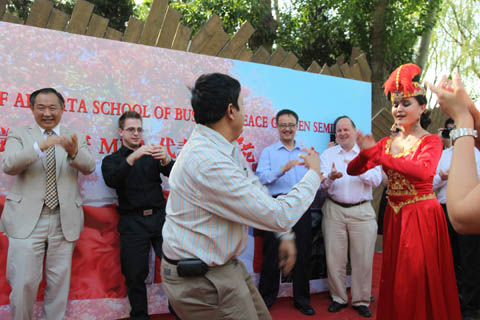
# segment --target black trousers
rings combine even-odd
[[[480,261],[480,235],[463,235],[456,233],[449,220],[446,205],[442,204],[446,218],[452,250],[453,259],[458,289],[459,291],[460,303],[463,316],[470,316],[475,317],[480,305],[480,275],[479,271]]]
[[[128,298],[131,306],[130,319],[149,319],[147,301],[147,293],[145,281],[149,272],[149,260],[150,248],[153,247],[155,253],[161,260],[162,254],[162,229],[165,217],[165,211],[161,209],[155,209],[153,214],[148,216],[132,215],[121,215],[118,224],[118,230],[120,234],[120,248],[121,268],[122,272],[125,277]]]
[[[312,247],[312,237],[311,233],[312,223],[312,217],[309,209],[297,223],[293,228],[296,238],[297,255],[296,262],[293,272],[293,297],[295,302],[302,306],[310,305],[310,288],[309,284],[310,276],[310,262]],[[270,307],[275,301],[278,294],[280,282],[279,255],[278,257],[279,241],[273,232],[265,232],[263,244],[263,258],[259,284],[259,291],[267,306]]]

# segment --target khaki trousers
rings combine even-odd
[[[346,289],[346,271],[348,248],[349,248],[350,258],[352,270],[352,282],[351,286],[352,300],[352,305],[363,305],[368,306],[370,302],[372,279],[372,269],[374,252],[377,233],[377,224],[375,218],[375,213],[369,201],[357,206],[346,208],[336,204],[327,198],[322,210],[324,214],[322,225],[326,254],[328,277],[328,282],[331,298],[342,305],[348,303],[348,299]]]
[[[196,320],[200,319],[215,320],[219,319],[240,320],[253,320],[257,319],[264,320],[271,319],[269,312],[254,283],[252,278],[241,261],[234,259],[221,266],[211,267],[204,276],[196,277],[179,277],[175,266],[162,259],[162,283],[166,294],[174,310],[182,320]]]
[[[51,210],[44,206],[40,217],[32,233],[28,238],[20,239],[9,237],[9,246],[7,260],[6,278],[12,289],[10,296],[10,306],[14,320],[27,320],[32,319],[34,306],[37,295],[38,287],[42,278],[44,257],[45,257],[45,273],[46,285],[44,297],[43,311],[45,320],[61,320],[65,315],[70,285],[70,280],[72,256],[76,241],[70,242],[64,238],[61,226],[59,210]]]

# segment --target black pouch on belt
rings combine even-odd
[[[182,260],[178,261],[177,266],[177,272],[179,276],[184,277],[191,277],[202,276],[207,273],[208,269],[208,265],[206,264],[202,261],[198,259],[189,259],[187,260]]]

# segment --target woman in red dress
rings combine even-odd
[[[388,203],[384,220],[383,259],[380,292],[376,319],[399,320],[428,319],[443,320],[454,320],[461,319],[458,294],[453,266],[449,237],[443,211],[432,190],[432,183],[442,150],[442,142],[437,135],[430,134],[420,126],[420,120],[426,108],[425,90],[412,79],[421,72],[420,68],[413,64],[406,64],[396,69],[384,85],[386,94],[392,101],[392,112],[396,125],[401,131],[395,137],[386,137],[376,143],[371,135],[359,135],[357,142],[362,151],[348,166],[347,173],[351,175],[358,175],[378,165],[382,166],[388,177]]]

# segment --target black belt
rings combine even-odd
[[[150,208],[148,209],[140,209],[122,210],[120,213],[120,214],[130,216],[148,216],[158,214],[159,211],[163,209],[157,208]]]
[[[173,265],[177,265],[180,260],[173,260],[169,258],[165,255],[163,254],[162,256],[164,260]]]
[[[367,202],[368,202],[368,200],[364,200],[360,202],[351,204],[349,203],[343,203],[336,201],[330,197],[329,198],[330,200],[336,204],[340,206],[345,208],[349,208],[363,204]]]

